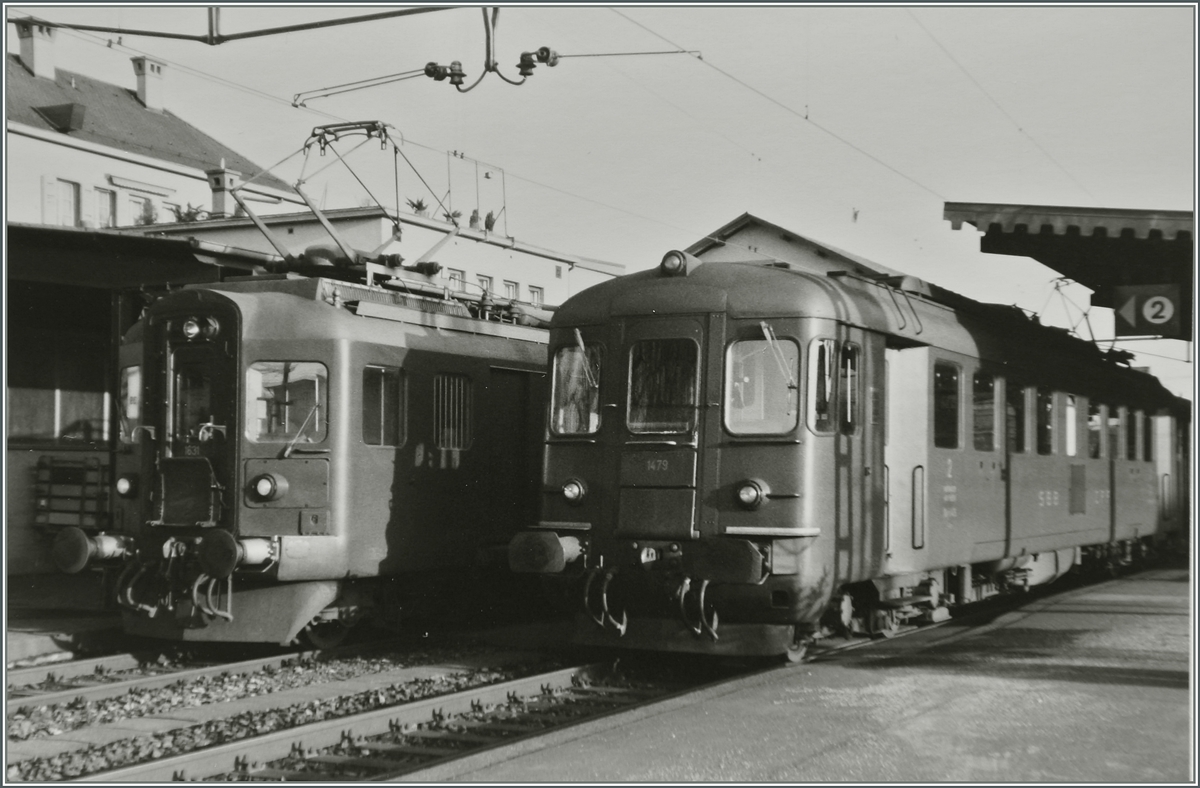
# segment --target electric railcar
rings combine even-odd
[[[393,623],[423,602],[439,606],[485,576],[478,568],[492,563],[503,580],[505,547],[512,534],[534,517],[544,396],[534,379],[544,375],[547,333],[528,310],[497,323],[501,309],[485,301],[468,307],[427,286],[428,294],[323,278],[280,274],[185,288],[155,302],[120,347],[120,442],[112,469],[115,482],[113,529],[96,537],[68,528],[54,545],[59,568],[77,572],[90,562],[116,563],[114,592],[128,633],[180,640],[292,643],[301,634],[318,646],[333,645],[365,615]]]
[[[905,620],[943,620],[951,608],[1001,592],[1049,582],[1081,563],[1108,566],[1135,560],[1154,544],[1185,533],[1187,407],[1153,379],[1059,329],[1045,327],[1016,308],[982,304],[908,277],[871,277],[824,249],[812,263],[703,263],[685,252],[669,252],[660,267],[595,286],[564,303],[550,325],[551,391],[540,520],[510,542],[510,568],[540,574],[576,607],[580,642],[635,648],[746,655],[802,654],[808,642],[831,628],[887,635]]]

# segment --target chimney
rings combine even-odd
[[[30,20],[19,20],[14,23],[18,33],[20,49],[20,59],[24,66],[36,77],[42,77],[52,80],[56,79],[56,70],[54,60],[54,41],[56,33],[55,28],[40,24]]]
[[[131,58],[137,78],[137,96],[140,102],[148,109],[158,111],[163,110],[163,71],[165,64],[161,61],[145,56]]]
[[[209,216],[214,219],[237,214],[239,207],[229,192],[239,184],[240,174],[226,168],[223,158],[218,169],[205,170],[209,185],[212,191],[212,207]]]

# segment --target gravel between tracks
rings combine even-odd
[[[356,694],[296,704],[282,708],[244,713],[171,731],[145,735],[45,758],[33,758],[10,765],[6,773],[9,780],[62,780],[301,725],[504,681],[547,667],[542,664],[477,670],[389,685]],[[297,687],[367,676],[399,668],[443,663],[487,653],[484,649],[468,647],[411,652],[396,656],[339,659],[326,662],[310,661],[238,676],[221,675],[145,692],[133,691],[122,697],[87,703],[34,708],[9,716],[9,739],[45,736],[86,726],[167,712],[173,709],[215,704],[252,696],[267,695]]]

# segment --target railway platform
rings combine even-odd
[[[936,782],[1192,782],[1196,779],[1190,574],[1187,568],[1163,568],[1032,599],[984,621],[977,616],[830,655],[799,666],[766,670],[714,687],[580,726],[532,749],[499,750],[488,764],[476,761],[455,771],[422,774],[424,779],[495,783],[564,782]]]
[[[75,652],[104,647],[120,640],[120,618],[117,612],[104,606],[100,574],[84,572],[79,574],[9,575],[7,579],[6,612],[5,664],[11,666],[68,657]]]

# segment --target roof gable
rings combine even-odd
[[[73,105],[82,108],[82,124],[68,132],[72,138],[201,170],[216,169],[224,159],[226,167],[249,177],[261,172],[259,166],[168,111],[147,110],[138,100],[135,91],[59,68],[55,81],[35,77],[26,70],[15,54],[6,58],[6,116],[8,120],[48,132],[63,133],[62,107]],[[289,185],[275,176],[266,174],[254,180],[259,186],[291,192]]]

